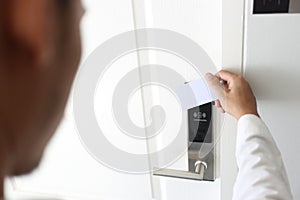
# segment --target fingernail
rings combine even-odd
[[[210,73],[206,73],[205,77],[208,79],[211,79],[214,75]]]

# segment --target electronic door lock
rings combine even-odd
[[[160,169],[155,171],[153,175],[159,176],[163,176],[204,181],[214,181],[216,178],[216,142],[217,144],[214,123],[215,125],[216,121],[215,118],[216,114],[213,108],[212,103],[208,103],[188,110],[188,148],[188,171],[179,170],[171,169]]]

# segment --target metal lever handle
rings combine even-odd
[[[200,161],[196,161],[195,164],[195,173],[199,174],[201,180],[202,179],[204,178],[204,176],[205,169],[207,169],[207,163],[199,160]]]

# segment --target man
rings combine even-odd
[[[61,119],[80,58],[80,41],[79,24],[83,11],[80,0],[1,0],[0,5],[0,84],[1,101],[0,106],[0,199],[4,199],[3,188],[3,181],[5,176],[25,174],[33,170],[39,163],[45,147],[58,125]],[[255,99],[247,82],[239,76],[222,70],[217,76],[226,81],[225,85],[219,85],[219,78],[210,74],[206,77],[211,85],[216,91],[220,99],[217,104],[220,108],[239,119],[237,157],[239,169],[234,195],[235,199],[291,199],[288,182],[279,152],[266,127],[258,117]]]
[[[237,162],[239,170],[234,189],[233,200],[251,200],[255,199],[264,200],[264,199],[281,200],[285,199],[288,200],[292,199],[292,196],[287,175],[282,160],[281,155],[267,127],[259,117],[257,110],[256,100],[247,81],[242,77],[226,71],[221,71],[215,76],[211,74],[206,74],[206,79],[209,83],[210,87],[214,89],[219,99],[216,104],[221,110],[230,114],[238,120],[237,144],[236,153]],[[221,81],[226,84],[220,84],[220,80],[223,80]]]
[[[81,47],[79,25],[83,10],[80,0],[0,0],[0,92],[1,96],[0,101],[0,193],[0,199],[3,199],[3,180],[5,176],[12,175],[18,175],[30,172],[38,165],[45,147],[61,120],[71,87],[79,62],[81,51]]]

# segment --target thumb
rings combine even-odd
[[[221,102],[222,103],[224,102],[225,98],[225,91],[223,87],[221,86],[219,78],[210,73],[207,73],[205,76],[205,78],[210,88],[213,89]]]

